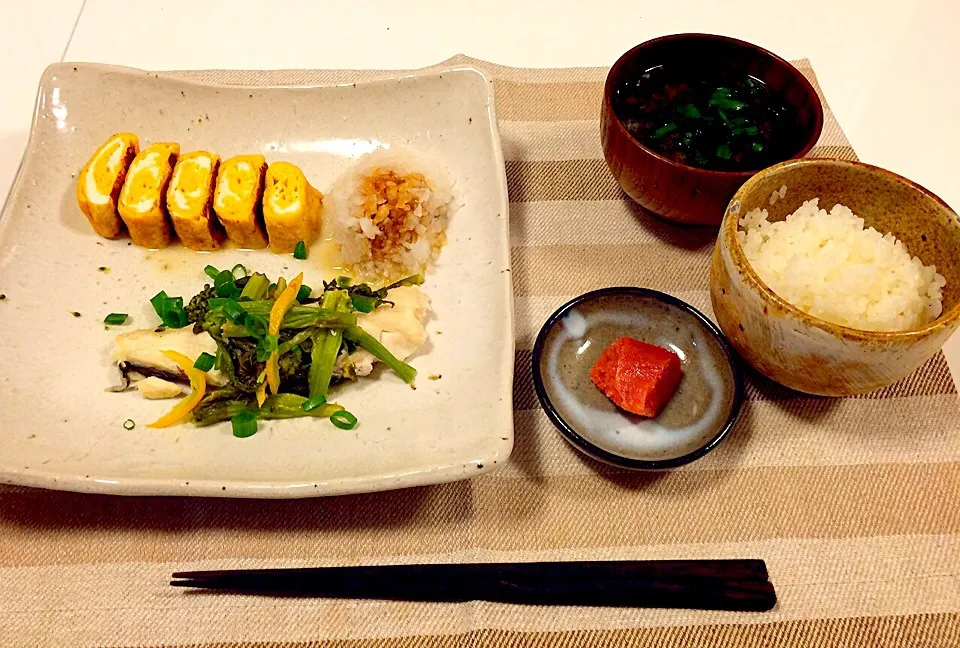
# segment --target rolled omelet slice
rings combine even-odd
[[[179,152],[179,143],[161,142],[150,145],[141,151],[134,159],[130,166],[120,194],[119,211],[134,244],[142,247],[159,248],[168,245],[171,239],[171,228],[166,205],[166,193]]]
[[[323,197],[321,193],[309,184],[303,172],[295,165],[285,162],[277,162],[270,165],[266,174],[263,201],[263,214],[271,249],[275,253],[292,253],[300,240],[309,246],[315,239],[320,229],[320,213]]]
[[[189,249],[201,251],[213,251],[220,247],[225,237],[225,232],[213,212],[213,205],[217,176],[220,165],[220,156],[206,151],[196,151],[180,156],[174,169],[166,197],[166,204],[175,232],[183,244]]]
[[[268,242],[263,223],[262,201],[267,164],[265,158],[260,155],[241,155],[225,160],[220,166],[214,198],[214,210],[228,237],[241,247],[254,249],[265,248]]]
[[[78,176],[76,190],[79,207],[97,234],[103,237],[113,239],[122,235],[124,228],[118,209],[119,196],[131,162],[139,152],[139,143],[137,135],[132,133],[116,133],[101,145],[82,168]]]

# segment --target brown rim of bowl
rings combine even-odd
[[[788,160],[801,158],[811,151],[818,141],[822,131],[824,119],[824,111],[819,95],[810,82],[799,70],[788,61],[764,48],[746,41],[720,35],[703,33],[681,33],[662,36],[637,45],[621,55],[609,70],[604,85],[603,100],[605,108],[609,110],[620,131],[644,150],[662,162],[681,170],[689,170],[721,177],[743,177],[748,178],[763,169],[749,169],[741,171],[716,171],[679,163],[661,155],[645,145],[626,130],[612,105],[611,81],[626,59],[638,51],[661,42],[694,38],[723,41],[751,50],[780,62],[795,72],[801,83],[815,100],[815,118],[812,134],[802,149]]]
[[[932,199],[960,219],[949,205],[930,190],[906,178],[883,168],[861,162],[827,158],[787,159],[755,174],[737,190],[725,210],[720,235],[726,237],[733,261],[742,268],[744,278],[767,299],[787,313],[822,331],[858,341],[896,341],[927,336],[943,328],[960,317],[960,299],[954,307],[923,327],[904,331],[869,331],[832,323],[809,314],[783,299],[764,283],[747,259],[738,238],[740,214],[735,218],[728,217],[730,205],[739,200],[741,195],[752,188],[761,178],[777,174],[780,170],[795,166],[820,165],[826,163],[865,168],[870,171],[884,174]]]

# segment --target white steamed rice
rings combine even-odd
[[[828,212],[819,208],[817,198],[804,203],[782,222],[769,222],[767,210],[752,209],[740,221],[739,240],[749,262],[766,285],[787,302],[820,319],[861,330],[894,331],[914,329],[935,319],[942,313],[942,290],[946,282],[933,266],[926,266],[916,257],[911,257],[903,243],[890,234],[885,235],[872,228],[864,228],[864,221],[845,206],[838,204]]]
[[[340,260],[344,267],[359,279],[380,285],[425,272],[431,261],[435,260],[446,241],[445,229],[455,209],[453,184],[446,170],[439,162],[423,155],[396,149],[380,149],[358,159],[354,165],[338,179],[325,200],[325,215],[333,240],[340,246]],[[376,216],[369,213],[371,206],[375,209],[383,206],[384,194],[376,197],[368,181],[389,172],[400,178],[412,180],[406,195],[413,198],[410,202],[403,201],[402,209],[393,209],[388,220],[376,222]],[[396,207],[397,203],[391,202],[387,207]]]

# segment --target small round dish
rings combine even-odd
[[[612,287],[586,293],[564,304],[548,318],[538,335],[533,351],[532,372],[537,397],[552,422],[575,448],[600,461],[631,469],[663,469],[676,467],[698,459],[718,445],[736,424],[742,404],[744,391],[742,374],[732,350],[717,327],[699,311],[675,297],[653,290],[631,287]],[[589,370],[612,341],[625,336],[673,350],[682,359],[683,377],[673,397],[656,419],[646,419],[618,409],[590,380]]]

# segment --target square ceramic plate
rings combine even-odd
[[[0,391],[0,482],[99,493],[290,498],[372,491],[460,480],[500,467],[509,456],[513,444],[512,387],[514,353],[506,181],[490,82],[475,69],[452,69],[366,83],[320,87],[209,85],[134,69],[62,63],[49,68],[42,78],[31,136],[19,176],[0,217]],[[225,250],[209,254],[191,253],[178,244],[155,252],[96,237],[75,203],[75,174],[101,142],[116,131],[138,132],[141,142],[179,141],[183,151],[206,149],[224,156],[256,152],[300,165],[311,182],[324,192],[355,157],[374,148],[408,145],[442,158],[451,170],[462,204],[448,228],[448,245],[422,287],[433,303],[427,343],[410,361],[419,371],[415,392],[389,372],[339,391],[336,400],[361,419],[356,429],[345,433],[323,420],[302,419],[265,423],[251,439],[234,439],[227,423],[203,430],[186,424],[158,431],[144,426],[170,407],[173,401],[146,401],[134,392],[118,394],[103,391],[118,378],[107,356],[117,333],[158,324],[147,300],[160,290],[189,298],[204,282],[203,266],[232,267],[236,262],[275,276],[305,271],[305,283],[319,287],[324,272],[317,263],[262,251]],[[131,313],[130,324],[107,332],[102,318],[111,311]],[[127,418],[137,423],[133,431],[123,429]]]

